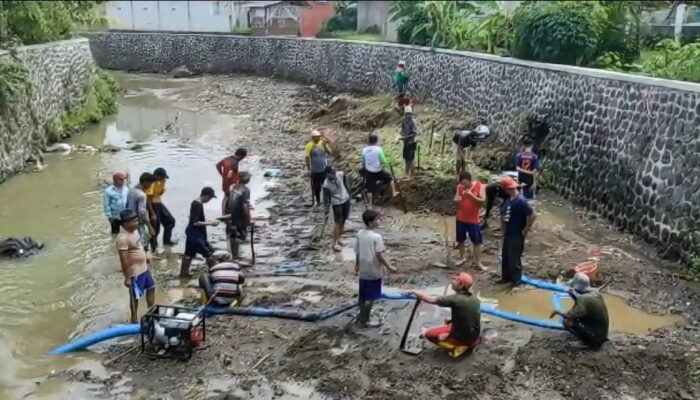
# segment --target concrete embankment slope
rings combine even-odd
[[[399,58],[407,61],[419,97],[455,112],[472,114],[485,119],[503,143],[513,146],[521,136],[523,121],[540,121],[545,127],[537,138],[549,168],[556,176],[558,190],[576,203],[598,212],[625,229],[657,245],[666,257],[688,259],[700,249],[700,85],[630,75],[606,71],[530,62],[481,54],[389,44],[230,35],[107,32],[90,35],[91,49],[97,63],[104,68],[156,72],[168,72],[183,65],[195,73],[219,73],[242,72],[276,76],[325,86],[340,91],[389,91],[391,84],[387,73]]]
[[[29,91],[17,94],[3,93],[4,102],[0,116],[0,182],[22,170],[30,157],[36,157],[45,144],[61,136],[60,116],[83,103],[86,96],[86,89],[96,72],[95,66],[87,39],[78,39],[21,47],[17,48],[14,56],[8,51],[0,51],[0,64],[6,65],[23,66],[27,73],[26,78],[17,75],[13,85],[29,84]],[[8,67],[3,67],[3,74],[9,74]],[[0,79],[13,79],[3,75]],[[10,92],[5,85],[4,90]]]

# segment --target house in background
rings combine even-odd
[[[334,15],[333,1],[109,1],[106,10],[110,29],[119,30],[187,32],[207,32],[228,33],[242,29],[251,28],[253,34],[272,35],[299,35],[307,37],[315,37],[321,29],[324,22]]]

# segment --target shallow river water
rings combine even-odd
[[[134,143],[144,144],[142,149],[90,154],[75,152],[67,155],[52,154],[47,157],[48,167],[40,172],[18,175],[0,185],[0,237],[31,237],[45,243],[45,249],[36,255],[25,259],[0,260],[0,361],[0,398],[20,398],[28,393],[43,398],[85,397],[73,388],[68,389],[53,384],[50,390],[35,390],[38,382],[51,373],[82,364],[93,370],[98,361],[88,353],[65,357],[46,357],[46,352],[72,338],[126,321],[128,310],[128,299],[121,279],[113,241],[102,208],[102,182],[118,170],[129,170],[133,184],[141,173],[163,166],[171,177],[166,186],[164,201],[177,221],[174,236],[181,244],[172,249],[173,253],[183,252],[184,232],[190,203],[204,186],[214,186],[219,198],[204,206],[208,219],[220,216],[220,179],[213,164],[235,150],[236,116],[210,113],[199,113],[183,108],[177,101],[178,95],[195,89],[196,80],[171,80],[124,75],[119,77],[124,90],[118,115],[108,118],[70,142],[98,146],[107,144],[127,148]],[[160,262],[155,268],[170,268],[175,275],[178,257],[174,256]],[[256,157],[245,159],[245,168],[259,172]],[[159,299],[182,296],[182,291],[160,291]],[[253,199],[261,195],[264,185],[253,180]],[[210,239],[223,236],[222,226],[210,230]],[[173,126],[170,133],[162,131],[168,122]],[[167,282],[159,282],[160,288],[167,286]]]

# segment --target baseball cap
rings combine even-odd
[[[321,133],[317,130],[312,130],[311,133],[311,137],[320,137],[321,135]]]
[[[399,60],[398,63],[398,65],[403,66],[407,65],[405,64],[407,63],[403,60]]]
[[[201,196],[209,196],[213,198],[217,198],[217,197],[213,188],[209,187],[204,187],[201,191],[200,197]]]
[[[408,105],[407,104],[404,108],[404,113],[407,114],[413,113],[413,111],[412,106]]]
[[[576,291],[580,293],[584,293],[591,290],[590,283],[590,278],[585,273],[579,272],[574,275],[573,279],[568,282],[568,285]]]
[[[165,169],[163,168],[158,168],[154,170],[153,175],[157,177],[162,178],[169,179],[169,177]]]
[[[501,178],[500,182],[500,186],[503,188],[510,189],[515,189],[520,188],[518,184],[513,178],[509,176],[506,176]]]

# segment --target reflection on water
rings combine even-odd
[[[664,316],[653,315],[632,307],[624,299],[611,295],[603,294],[609,315],[611,331],[635,334],[647,334],[651,331],[682,322],[682,317],[670,315]],[[504,292],[481,295],[484,302],[496,305],[498,308],[530,317],[547,319],[554,307],[551,300],[553,292],[537,289],[532,289],[508,293]],[[574,302],[570,299],[563,299],[562,304],[565,310],[571,309]]]
[[[33,389],[33,380],[74,365],[76,361],[96,357],[88,353],[66,357],[46,357],[45,352],[71,338],[125,321],[128,313],[128,300],[121,280],[113,244],[102,210],[102,180],[116,170],[129,170],[133,184],[140,173],[164,166],[170,176],[164,201],[177,221],[174,236],[182,243],[172,250],[176,253],[184,251],[184,230],[190,203],[204,186],[214,187],[221,200],[220,179],[213,164],[235,150],[236,116],[194,112],[172,102],[181,94],[196,88],[197,80],[173,81],[124,75],[122,81],[127,91],[122,100],[119,114],[91,128],[73,142],[98,146],[106,144],[121,147],[142,143],[143,147],[137,150],[124,150],[115,153],[47,155],[48,167],[41,172],[19,175],[0,185],[0,237],[29,236],[46,243],[45,250],[28,259],[0,260],[0,358],[0,399],[21,397]],[[253,199],[259,198],[265,190],[257,160],[253,157],[244,161],[244,168],[254,171],[251,189]],[[178,269],[176,256],[156,263],[156,268],[174,272]],[[212,219],[220,214],[220,202],[215,200],[204,206],[207,216]],[[196,296],[192,291],[171,291],[158,297],[165,300],[172,300],[177,296]],[[56,389],[42,391],[43,398],[67,398]],[[223,226],[211,230],[212,239],[223,238]],[[161,132],[168,124],[171,132]]]

